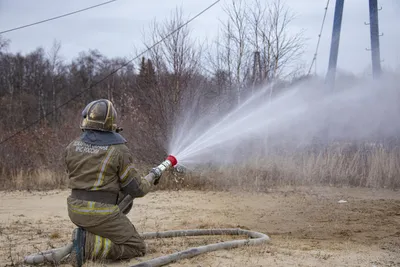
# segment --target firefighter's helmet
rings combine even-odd
[[[87,130],[112,131],[117,131],[118,129],[116,123],[117,117],[117,113],[111,101],[104,99],[101,99],[90,102],[85,108],[82,112],[82,117],[81,126],[80,126],[82,130]]]

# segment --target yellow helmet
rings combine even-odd
[[[93,130],[108,131],[118,131],[119,129],[116,124],[117,117],[117,113],[111,101],[104,99],[101,99],[90,102],[85,108],[82,112],[82,119],[80,128],[83,130],[89,129]]]

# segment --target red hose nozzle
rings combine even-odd
[[[178,162],[176,158],[174,156],[170,155],[165,159],[168,160],[171,162],[172,166],[175,166]]]

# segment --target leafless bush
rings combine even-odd
[[[202,167],[195,171],[188,170],[184,173],[179,173],[174,170],[166,171],[158,186],[153,190],[178,190],[185,189],[208,190],[220,190],[237,189],[254,191],[268,191],[270,187],[293,185],[322,185],[400,189],[400,146],[386,147],[382,145],[368,144],[359,145],[349,144],[332,145],[322,149],[314,150],[306,150],[288,154],[277,154],[266,157],[253,159],[249,162],[221,167],[215,166]],[[7,178],[2,177],[1,189],[43,190],[66,187],[67,181],[65,174],[43,169],[39,169],[29,173],[21,171]],[[143,177],[151,166],[142,165],[139,171]]]
[[[66,188],[67,184],[67,177],[65,173],[57,172],[51,170],[45,169],[38,169],[31,172],[21,170],[11,175],[4,175],[4,174],[0,176],[0,190],[43,190],[62,189]]]
[[[396,189],[400,188],[400,146],[386,147],[378,145],[364,145],[343,144],[339,145],[331,145],[323,149],[316,150],[302,151],[292,154],[277,154],[255,159],[251,161],[240,164],[221,167],[201,167],[199,172],[189,172],[184,175],[171,174],[165,178],[162,184],[163,188],[175,189],[179,188],[225,190],[235,188],[245,190],[268,191],[270,187],[293,185],[319,185],[385,188]]]

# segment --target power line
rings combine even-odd
[[[327,0],[327,4],[326,5],[323,19],[319,35],[318,36],[318,40],[315,53],[314,52],[314,56],[308,72],[308,75],[310,75],[311,71],[312,68],[315,62],[316,62],[317,56],[318,51],[321,38],[324,25],[330,0]]]
[[[106,2],[92,6],[82,9],[68,13],[54,17],[40,21],[25,25],[17,27],[3,31],[0,32],[0,34],[2,34],[17,30],[25,28],[39,24],[46,22],[64,17],[75,14],[81,12],[91,9],[101,6],[117,1],[118,0],[113,0]]]
[[[103,78],[93,84],[89,87],[82,90],[77,94],[62,104],[58,106],[53,110],[47,113],[42,117],[36,120],[14,133],[0,141],[0,145],[10,140],[22,132],[26,130],[35,125],[41,121],[46,117],[52,114],[57,110],[67,105],[88,90],[89,90],[96,86],[120,70],[128,65],[133,61],[139,58],[146,53],[158,45],[178,31],[185,26],[210,9],[221,0],[217,0],[190,19],[164,37],[162,38],[151,46],[146,49],[142,52],[119,67],[111,72]]]

